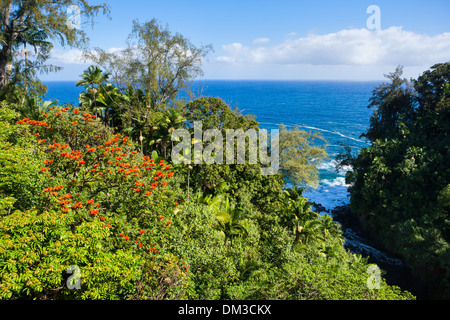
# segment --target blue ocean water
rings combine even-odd
[[[372,91],[378,82],[303,81],[302,81],[241,81],[203,80],[194,82],[193,92],[205,96],[219,97],[232,107],[238,107],[243,114],[254,114],[262,129],[277,129],[282,122],[288,129],[298,125],[301,129],[320,132],[327,141],[327,151],[330,157],[319,166],[320,184],[316,189],[307,190],[304,195],[312,201],[318,203],[329,209],[348,202],[347,186],[345,184],[345,176],[346,170],[336,171],[335,167],[336,163],[335,158],[341,148],[341,144],[348,144],[354,152],[368,145],[360,136],[368,127],[372,111],[367,108]],[[77,97],[83,89],[75,86],[75,82],[47,82],[48,90],[45,100],[58,100],[61,104],[68,103],[78,104]]]

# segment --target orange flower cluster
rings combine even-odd
[[[50,149],[55,150],[61,150],[69,148],[70,147],[66,144],[64,144],[56,143],[54,139],[53,142],[53,143],[48,145],[47,147]]]
[[[71,200],[67,200],[73,197],[71,194],[65,194],[67,195],[60,196],[59,199],[59,201],[60,199],[59,204],[64,207],[66,206],[64,205],[71,204]],[[68,211],[63,209],[63,212],[68,212]]]
[[[93,115],[87,113],[82,116],[84,116],[82,120],[83,120],[87,122],[92,121],[97,118],[95,117],[97,116]]]
[[[126,241],[128,241],[130,238],[127,236],[121,233],[119,233],[119,237],[120,236]]]
[[[181,267],[182,265],[183,267],[186,271],[190,268],[189,267],[188,265],[184,265],[185,263],[185,261],[182,261],[181,263]]]
[[[49,127],[49,125],[47,123],[39,121],[33,120],[28,119],[30,118],[25,118],[16,122],[17,124],[26,125],[34,125],[38,126]]]
[[[62,206],[64,206],[71,203],[71,200],[62,200],[58,203]]]
[[[75,204],[71,207],[74,209],[81,208],[83,207],[82,203],[79,202]]]
[[[159,253],[159,250],[155,249],[157,248],[151,247],[150,246],[150,251],[153,251],[155,253]]]
[[[76,183],[86,183],[99,175],[109,176],[110,178],[101,181],[107,184],[111,182],[111,186],[123,185],[125,177],[128,181],[127,192],[135,197],[154,196],[157,188],[167,185],[168,178],[174,177],[174,172],[170,172],[171,166],[166,164],[164,160],[156,161],[147,156],[142,157],[139,152],[130,150],[125,145],[131,146],[129,137],[116,134],[109,139],[98,135],[88,137],[79,149],[83,152],[71,150],[72,144],[76,144],[80,141],[71,138],[66,142],[71,145],[57,143],[54,139],[52,143],[45,145],[52,154],[42,167],[43,171],[48,171],[55,163],[65,169],[64,177],[71,181],[67,187],[66,194],[59,196],[59,210],[65,213],[78,209],[86,218],[101,221],[106,228],[120,228],[109,219],[107,214],[103,214],[105,208],[100,208],[100,203],[95,203],[94,199],[85,198],[86,194],[79,195],[84,189]],[[119,234],[125,241],[134,241],[136,248],[143,248],[148,254],[149,247],[152,254],[159,253],[159,246],[147,242],[147,234],[141,236],[148,231],[152,236],[152,231],[139,229],[127,235]],[[88,125],[79,120],[91,121],[97,118],[91,115],[85,114],[76,116],[66,122],[74,126]],[[168,228],[172,225],[172,221],[154,212],[153,221],[158,220],[158,228]],[[52,192],[61,190],[63,186],[45,189],[44,192]],[[24,119],[21,124],[32,124],[39,125],[39,123]],[[80,107],[72,111],[76,114],[81,113]],[[80,190],[72,196],[68,191]],[[60,110],[61,113],[67,111],[67,109]],[[74,135],[78,131],[69,132]],[[71,176],[71,168],[75,168]],[[72,165],[72,161],[66,161],[66,159],[74,160]],[[59,121],[64,119],[59,117]],[[72,126],[70,130],[75,130]],[[58,196],[57,192],[53,193]]]
[[[72,150],[70,153],[66,152],[59,153],[61,157],[66,157],[68,159],[79,160],[77,159],[83,158],[83,156],[80,151],[76,150]]]
[[[51,192],[58,191],[64,188],[62,185],[60,186],[59,186],[51,188],[44,189],[43,192],[48,193],[46,192]]]

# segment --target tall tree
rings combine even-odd
[[[375,88],[368,107],[373,109],[373,115],[370,120],[370,128],[362,136],[373,142],[377,139],[392,139],[398,136],[402,125],[410,124],[413,120],[413,111],[415,107],[415,98],[414,89],[407,79],[402,78],[403,69],[400,65],[394,72],[384,76],[391,81],[384,83]]]
[[[191,81],[202,74],[201,66],[205,57],[211,49],[210,45],[197,47],[180,34],[170,32],[167,27],[160,26],[155,18],[148,22],[140,23],[134,20],[132,31],[129,36],[126,49],[115,52],[110,52],[99,48],[85,53],[85,58],[102,67],[110,76],[111,83],[130,98],[124,107],[122,120],[125,130],[131,129],[140,139],[144,150],[157,142],[159,138],[154,136],[162,133],[154,131],[162,128],[160,119],[165,119],[164,114],[171,107],[179,108],[185,104],[185,99],[179,96],[184,93],[187,99],[191,94]],[[163,142],[161,146],[165,154],[166,146]]]
[[[70,7],[79,9],[80,16],[83,16],[93,23],[93,18],[102,10],[104,15],[109,13],[109,6],[105,3],[95,5],[91,5],[87,0],[0,0],[0,91],[8,84],[10,73],[10,68],[15,51],[21,44],[28,42],[30,30],[40,36],[45,35],[45,39],[39,39],[42,40],[58,41],[62,46],[66,45],[78,47],[83,47],[87,42],[87,38],[86,34],[82,29],[75,28],[67,22],[70,18],[67,13]],[[49,49],[48,42],[44,42],[38,43],[34,41],[35,47],[41,49]]]
[[[279,147],[280,169],[283,178],[287,181],[299,186],[305,187],[310,186],[316,187],[318,183],[318,170],[317,166],[328,156],[326,152],[326,140],[317,132],[314,133],[301,130],[297,126],[290,131],[282,123],[279,133]]]
[[[202,74],[201,66],[205,57],[211,49],[210,45],[199,47],[194,46],[188,39],[178,33],[173,34],[168,28],[160,26],[155,18],[142,24],[134,20],[132,31],[128,38],[127,48],[117,52],[109,52],[99,48],[85,54],[86,58],[95,62],[110,74],[114,85],[125,90],[130,87],[136,90],[142,90],[145,94],[144,107],[148,109],[164,109],[165,105],[174,104],[174,99],[179,93],[189,91],[190,81]]]

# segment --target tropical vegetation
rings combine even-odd
[[[171,158],[174,142],[170,137],[177,128],[187,130],[193,136],[192,121],[203,120],[204,128],[260,130],[255,117],[243,115],[218,98],[190,96],[189,81],[199,74],[201,62],[209,47],[196,48],[181,35],[172,33],[152,20],[142,24],[135,22],[130,38],[134,41],[123,53],[112,55],[99,49],[89,53],[99,59],[96,64],[88,68],[77,83],[81,90],[78,105],[63,105],[43,100],[41,94],[32,89],[41,86],[38,78],[24,86],[11,74],[2,72],[2,59],[13,62],[11,53],[24,43],[14,39],[3,43],[5,54],[0,53],[0,86],[2,97],[0,110],[0,299],[113,299],[118,300],[173,299],[415,299],[412,294],[378,279],[379,286],[372,286],[368,259],[346,250],[340,226],[328,215],[320,215],[312,210],[311,203],[301,195],[306,187],[317,182],[317,164],[327,156],[320,136],[296,129],[280,128],[280,172],[273,175],[261,175],[262,162],[238,164],[172,163]],[[2,1],[2,18],[12,14],[18,18],[25,11],[23,23],[40,22],[33,25],[37,31],[48,32],[45,42],[57,37],[72,42],[79,38],[61,24],[61,6],[73,1],[34,1],[27,6],[25,1]],[[89,17],[103,8],[82,3]],[[207,148],[207,142],[193,140],[189,142]],[[287,189],[287,178],[297,185]],[[447,200],[448,193],[441,192],[440,197]],[[1,29],[2,40],[9,32]],[[18,93],[26,93],[24,103]],[[442,134],[438,125],[434,134]],[[9,22],[8,29],[17,27]]]
[[[385,83],[374,89],[370,107],[374,109],[369,128],[363,136],[370,141],[371,146],[360,151],[358,155],[347,154],[342,164],[352,165],[352,170],[347,177],[347,182],[352,185],[350,189],[352,214],[354,219],[359,221],[364,231],[382,247],[402,258],[411,271],[424,296],[441,299],[450,297],[450,222],[449,218],[450,200],[450,152],[449,148],[450,116],[450,63],[441,63],[433,66],[416,79],[409,81],[402,77],[402,67],[388,75],[389,82]]]

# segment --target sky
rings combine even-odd
[[[198,47],[211,44],[215,50],[209,53],[202,67],[204,74],[201,79],[248,80],[339,80],[362,81],[381,80],[399,65],[403,66],[404,76],[408,78],[416,78],[435,63],[450,61],[450,1],[446,0],[397,0],[393,1],[377,0],[225,0],[109,0],[111,20],[103,16],[98,16],[93,27],[82,19],[82,28],[89,35],[91,48],[111,49],[124,48],[134,20],[145,22],[155,18],[172,32],[182,34]],[[80,52],[77,48],[63,47],[56,45],[49,62],[64,67],[63,71],[42,76],[43,81],[62,80],[76,80],[90,64],[80,61]],[[95,0],[91,3],[102,2]]]

